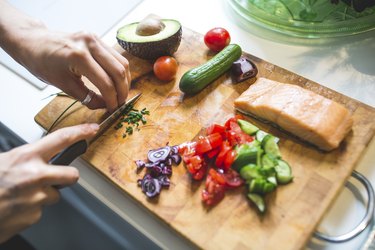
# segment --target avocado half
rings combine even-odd
[[[116,38],[121,47],[128,52],[133,55],[145,59],[155,59],[161,56],[170,55],[177,51],[181,41],[182,33],[182,29],[181,25],[178,21],[171,19],[161,19],[165,26],[159,33],[151,35],[137,35],[136,30],[139,22],[128,24],[120,28],[117,32]]]

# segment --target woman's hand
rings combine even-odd
[[[27,16],[13,7],[4,0],[0,0],[0,46],[17,61],[28,69],[29,71],[42,80],[59,88],[69,95],[82,102],[89,93],[89,89],[84,84],[82,80],[82,76],[87,77],[98,89],[101,94],[95,94],[87,105],[91,109],[101,108],[105,107],[110,111],[112,111],[125,102],[130,87],[131,79],[128,62],[125,58],[112,48],[104,44],[99,38],[92,34],[83,32],[72,34],[67,34],[49,31],[41,22]]]
[[[128,62],[125,58],[112,48],[108,47],[98,38],[92,34],[86,33],[64,34],[51,32],[44,28],[38,28],[32,38],[25,46],[27,50],[21,60],[24,66],[41,79],[57,87],[78,100],[83,101],[90,90],[84,84],[81,78],[85,75],[99,90],[102,95],[94,95],[92,100],[86,105],[92,109],[107,107],[108,111],[112,111],[125,102],[128,95],[131,79]]]
[[[94,136],[98,129],[98,124],[85,124],[72,127],[64,128],[56,131],[34,143],[22,146],[5,153],[0,153],[0,243],[4,242],[18,232],[26,228],[39,220],[41,216],[43,205],[49,205],[58,201],[60,196],[59,192],[55,187],[61,187],[73,184],[78,180],[79,176],[77,169],[65,166],[53,166],[46,163],[59,152],[68,146],[80,140]]]

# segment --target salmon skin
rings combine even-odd
[[[235,108],[242,113],[246,113],[275,124],[281,128],[310,143],[325,151],[329,151],[337,148],[351,129],[353,124],[353,120],[350,112],[342,105],[313,92],[305,89],[296,85],[282,83],[264,78],[260,78],[237,98],[234,103]]]

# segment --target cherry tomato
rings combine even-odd
[[[170,56],[163,56],[158,58],[155,62],[153,66],[153,70],[156,77],[161,80],[164,81],[171,81],[175,76],[177,72],[178,66],[176,59]]]
[[[212,50],[212,51],[219,52],[229,44],[231,40],[229,32],[225,29],[220,27],[217,27],[210,30],[206,33],[204,37],[204,41],[208,48]]]

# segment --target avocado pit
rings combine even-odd
[[[162,56],[173,55],[177,50],[180,44],[182,36],[182,29],[181,25],[177,20],[171,19],[163,19],[153,16],[148,16],[140,22],[132,23],[126,25],[118,29],[116,37],[120,46],[129,53],[135,56],[145,59],[152,60]]]
[[[147,36],[154,35],[159,33],[165,28],[165,24],[158,18],[153,17],[149,17],[142,20],[137,26],[136,30],[136,34],[142,36]]]

